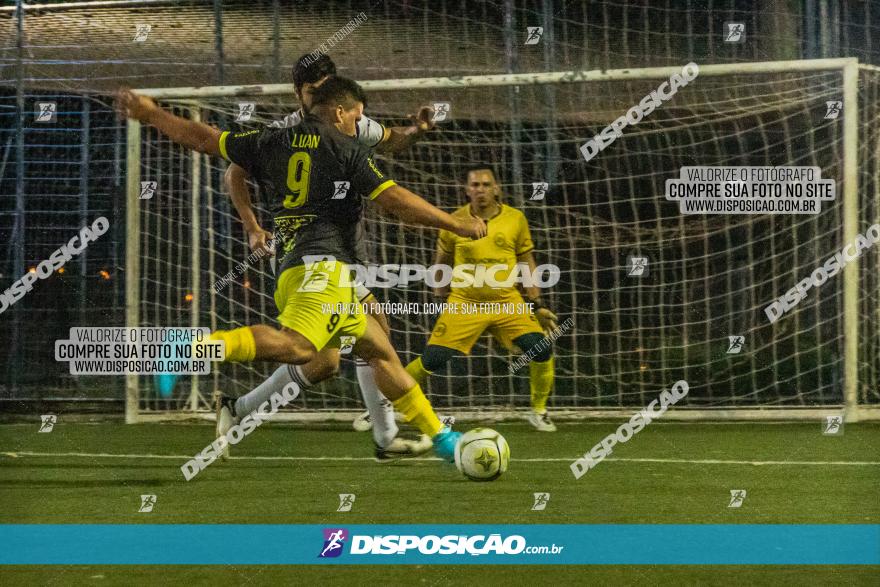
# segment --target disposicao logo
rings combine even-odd
[[[333,558],[338,557],[342,554],[345,541],[348,537],[348,531],[340,528],[327,528],[323,529],[324,539],[323,547],[318,558]]]

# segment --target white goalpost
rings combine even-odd
[[[688,380],[691,392],[664,419],[812,419],[842,413],[848,421],[880,419],[880,251],[868,252],[772,324],[762,310],[880,218],[880,124],[880,73],[851,59],[812,60],[700,65],[697,78],[588,162],[578,148],[682,68],[676,67],[363,81],[369,115],[387,125],[405,124],[406,115],[425,103],[450,103],[450,117],[407,152],[377,158],[390,177],[450,212],[464,203],[463,172],[474,165],[492,165],[500,175],[504,203],[522,209],[530,223],[538,262],[558,264],[563,278],[544,295],[561,318],[573,317],[574,327],[555,340],[556,382],[550,408],[556,418],[618,417],[644,406],[678,379]],[[273,278],[265,260],[238,270],[249,256],[246,239],[221,182],[226,162],[186,151],[136,121],[127,122],[126,325],[231,328],[247,324],[274,323]],[[814,166],[837,183],[836,197],[817,215],[684,215],[662,195],[665,180],[679,176],[681,166]],[[439,413],[486,420],[513,417],[528,406],[528,369],[509,374],[507,364],[516,357],[485,336],[468,357],[454,360],[447,372],[434,375],[426,390]],[[291,84],[137,89],[179,114],[227,129],[260,128],[298,108]],[[210,416],[210,398],[218,390],[234,395],[246,393],[275,369],[274,364],[216,365],[211,377],[182,377],[171,397],[159,397],[148,377],[126,376],[126,422]],[[436,244],[435,231],[407,229],[368,208],[365,222],[370,262],[432,264]],[[303,393],[283,418],[306,420],[349,420],[362,410],[350,361],[343,361],[341,377]],[[420,354],[431,331],[432,316],[389,315],[393,342],[404,362]],[[379,301],[434,302],[427,287],[374,291]],[[627,275],[626,260],[636,254],[647,259],[647,271],[640,278]],[[254,185],[258,218],[270,229],[268,205]],[[543,201],[529,199],[534,181],[551,185]],[[140,201],[141,181],[156,181],[155,196]],[[840,117],[825,117],[828,101],[843,102]],[[728,353],[729,336],[743,336],[742,351]],[[240,121],[241,104],[253,104],[252,116]]]

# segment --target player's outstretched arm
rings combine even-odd
[[[417,114],[409,117],[414,121],[411,126],[390,127],[384,139],[376,148],[380,153],[391,154],[399,152],[407,149],[423,137],[425,133],[431,130],[436,126],[433,120],[434,112],[432,108],[426,106],[421,108]]]
[[[397,185],[392,185],[380,193],[374,200],[385,212],[397,217],[407,224],[447,230],[463,237],[478,239],[486,235],[487,229],[484,221],[480,218],[460,219],[456,218],[434,206],[409,190]]]
[[[176,143],[205,154],[216,156],[220,156],[219,141],[221,132],[217,129],[208,125],[176,116],[158,106],[155,101],[148,97],[137,94],[127,89],[120,89],[116,95],[116,109],[122,116],[135,119],[143,123],[153,126]]]
[[[237,164],[231,163],[225,172],[224,181],[231,200],[241,219],[248,237],[249,245],[252,252],[269,253],[269,241],[273,240],[273,235],[260,226],[252,207],[252,196],[247,181],[249,173]]]

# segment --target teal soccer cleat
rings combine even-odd
[[[439,457],[449,462],[454,462],[455,449],[463,433],[454,431],[449,426],[445,427],[437,434],[432,438],[435,452]]]

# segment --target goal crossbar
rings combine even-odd
[[[367,80],[359,83],[366,90],[407,90],[524,85],[532,85],[649,79],[662,79],[681,72],[679,65],[662,67],[601,70],[575,70],[571,71],[425,78],[410,78],[386,80]],[[801,60],[699,65],[699,76],[713,76],[733,74],[783,73],[842,70],[848,66],[858,67],[858,60],[854,58],[836,58],[832,59]],[[234,85],[218,86],[136,89],[137,93],[157,99],[215,98],[220,97],[293,95],[294,84],[266,84],[262,85]]]
[[[866,67],[855,58],[822,59],[699,65],[699,76],[841,71],[842,77],[844,121],[842,159],[843,238],[850,243],[858,233],[858,72]],[[367,90],[405,90],[580,83],[635,80],[664,79],[682,71],[680,66],[572,71],[363,81],[362,86]],[[843,317],[845,336],[843,368],[843,391],[844,409],[848,421],[878,418],[878,412],[857,403],[859,345],[858,340],[859,311],[858,307],[859,269],[857,263],[850,263],[843,269]],[[270,96],[293,95],[293,84],[268,84],[264,85],[242,85],[137,89],[137,93],[161,100],[175,99],[196,101],[200,99],[242,96]],[[137,202],[139,190],[138,180],[140,125],[135,121],[128,121],[128,202]],[[755,419],[787,417],[785,409],[706,411],[720,417]],[[139,293],[136,272],[127,282],[127,325],[139,326],[138,303]],[[137,408],[138,389],[137,376],[127,376],[127,421],[140,421]],[[138,268],[139,239],[130,237],[127,241],[127,259],[134,262],[130,267]],[[139,216],[136,211],[128,210],[129,234],[139,234]],[[191,408],[196,410],[196,383],[192,384]],[[788,416],[797,418],[805,412],[793,409]]]

